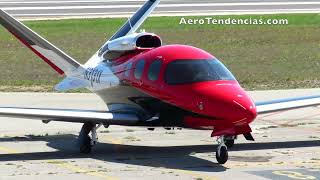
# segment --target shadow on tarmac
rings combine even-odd
[[[88,155],[80,154],[76,146],[76,140],[77,136],[73,135],[57,135],[55,136],[36,137],[16,138],[0,138],[0,142],[12,142],[35,141],[45,141],[49,147],[56,149],[58,151],[50,152],[35,152],[27,153],[5,154],[0,154],[0,161],[14,161],[37,160],[65,159],[84,158],[91,158],[107,162],[113,162],[126,164],[153,167],[162,167],[171,169],[188,170],[207,172],[216,172],[225,171],[226,168],[214,162],[189,155],[195,153],[205,153],[212,152],[212,157],[210,158],[214,160],[216,145],[169,146],[158,147],[150,146],[126,145],[118,144],[100,143],[93,148],[93,152]],[[237,144],[229,151],[237,151],[258,150],[271,149],[292,148],[309,147],[320,146],[320,141],[316,140],[310,141],[296,141],[278,142],[256,143],[245,143]],[[265,157],[265,162],[273,157]],[[232,158],[229,159],[237,159],[236,157]]]

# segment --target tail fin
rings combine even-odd
[[[56,47],[36,33],[14,18],[7,13],[0,9],[0,23],[11,33],[25,45],[33,51],[37,55],[41,58],[60,74],[66,74],[66,75],[70,74],[81,66],[78,62]]]
[[[142,7],[138,9],[136,13],[130,18],[126,22],[110,39],[106,41],[104,45],[101,47],[97,53],[93,55],[85,65],[89,65],[91,64],[101,62],[99,61],[104,60],[100,58],[108,51],[108,42],[127,35],[136,32],[144,22],[154,10],[160,2],[160,0],[147,0]]]
[[[137,11],[131,18],[129,18],[127,22],[110,38],[109,41],[122,37],[128,34],[136,32],[139,28],[154,10],[160,2],[160,0],[147,0],[143,6],[139,9]]]

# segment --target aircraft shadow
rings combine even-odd
[[[160,147],[116,144],[100,143],[94,147],[92,154],[86,155],[79,153],[76,147],[76,135],[58,135],[56,136],[37,137],[25,138],[0,138],[0,142],[6,142],[15,141],[19,142],[24,141],[45,141],[49,147],[56,149],[58,151],[48,152],[35,152],[27,153],[5,154],[0,154],[0,161],[13,161],[36,160],[64,159],[83,158],[91,158],[107,162],[113,162],[126,164],[153,167],[162,167],[171,169],[188,170],[208,172],[217,172],[224,171],[227,169],[213,161],[206,160],[193,156],[189,154],[212,152],[212,157],[210,158],[214,160],[216,145],[169,146]],[[246,143],[236,144],[234,148],[230,149],[230,151],[261,150],[266,149],[296,148],[303,147],[311,147],[320,146],[320,141],[316,140],[310,141],[292,141],[282,142],[252,143]],[[264,157],[262,161],[269,161],[267,160],[273,157]],[[229,157],[233,160],[235,160],[240,157]]]

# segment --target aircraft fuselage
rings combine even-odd
[[[227,68],[212,55],[200,49],[189,46],[179,45],[170,45],[156,48],[144,49],[140,51],[123,56],[111,62],[102,62],[97,67],[89,69],[90,72],[86,73],[87,78],[92,84],[92,90],[100,96],[108,106],[109,110],[115,112],[135,112],[141,116],[145,121],[140,123],[140,125],[151,126],[155,125],[164,126],[180,126],[197,129],[218,129],[223,127],[223,131],[228,130],[230,135],[244,134],[251,130],[247,126],[256,118],[256,109],[252,100],[242,88]],[[157,114],[160,116],[161,122],[156,123],[154,122],[146,121]],[[216,131],[218,135],[223,132]]]

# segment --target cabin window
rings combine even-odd
[[[145,62],[144,60],[139,60],[137,64],[136,65],[135,72],[134,70],[134,75],[136,79],[141,79],[143,73]]]
[[[159,76],[162,63],[162,61],[160,60],[156,60],[152,62],[149,68],[148,75],[148,79],[152,81],[153,81],[157,80]]]
[[[128,77],[129,77],[132,67],[132,62],[131,62],[127,64],[125,71],[125,76]]]
[[[199,82],[207,81],[228,80],[235,80],[234,76],[231,73],[219,60],[215,59],[196,59],[194,60],[177,60],[169,63],[166,69],[165,76],[165,80],[167,84],[172,85],[185,84]]]

